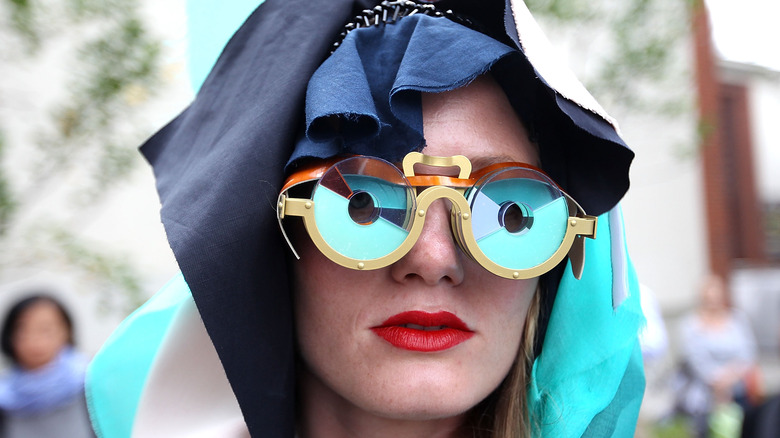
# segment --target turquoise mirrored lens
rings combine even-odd
[[[399,247],[408,235],[411,224],[410,212],[415,211],[415,193],[399,169],[390,163],[376,158],[355,157],[340,162],[328,170],[316,185],[313,194],[315,222],[322,237],[332,249],[347,257],[360,260],[370,260],[386,256]]]
[[[509,269],[521,270],[534,268],[549,259],[560,247],[566,234],[567,222],[569,215],[567,202],[561,191],[544,175],[531,169],[521,168],[509,168],[488,175],[478,182],[467,194],[472,212],[472,228],[476,242],[483,253],[495,263]]]

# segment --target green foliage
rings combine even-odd
[[[681,416],[674,416],[657,423],[652,426],[650,430],[649,436],[653,438],[688,438],[693,435],[692,426],[689,420]]]
[[[78,162],[81,166],[90,165],[93,182],[87,190],[93,197],[102,193],[111,184],[120,181],[130,171],[133,160],[137,153],[134,148],[142,136],[136,135],[129,138],[122,126],[126,124],[126,117],[134,111],[134,107],[153,93],[158,76],[160,49],[159,43],[147,35],[140,20],[133,15],[121,15],[114,18],[111,26],[101,35],[84,43],[78,51],[77,60],[79,66],[78,73],[71,79],[71,97],[53,112],[55,130],[44,135],[39,140],[39,146],[45,153],[41,164],[42,170],[41,175],[51,175],[54,168],[62,168],[63,164]],[[80,0],[71,2],[78,5],[77,18],[104,13],[117,14],[117,9],[104,10],[99,7],[106,2]]]
[[[767,253],[773,258],[780,261],[780,203],[765,203],[763,207],[763,211],[764,227],[766,230],[767,239],[766,243],[767,249]]]
[[[10,10],[10,14],[11,24],[16,32],[22,37],[28,45],[28,48],[32,50],[38,47],[40,41],[36,21],[35,23],[34,5],[31,0],[6,0]]]
[[[674,21],[666,21],[664,15],[653,7],[655,3],[649,0],[634,0],[625,11],[612,25],[616,45],[615,56],[608,60],[602,68],[601,78],[602,88],[608,87],[619,95],[633,97],[629,91],[637,81],[646,80],[653,82],[662,81],[670,69],[672,50],[685,34],[688,19],[664,27],[662,20],[669,24]]]
[[[114,143],[128,145],[117,138],[127,138],[125,130],[119,129],[127,115],[133,113],[137,105],[154,93],[159,73],[160,43],[149,36],[137,14],[137,3],[132,0],[53,0],[38,2],[23,0],[5,0],[17,16],[23,13],[29,16],[29,22],[34,23],[52,18],[51,13],[45,15],[41,10],[66,11],[57,23],[47,23],[47,39],[40,44],[52,43],[63,37],[71,38],[79,44],[69,66],[72,73],[67,82],[68,96],[55,106],[50,125],[54,126],[53,132],[47,132],[45,126],[38,142],[47,159],[53,158],[57,163],[57,168],[62,168],[63,160],[74,160],[73,148],[89,148],[100,155],[104,145]],[[119,154],[109,147],[106,154],[114,158]],[[31,29],[40,35],[44,25]],[[113,163],[110,159],[99,158],[98,162]],[[136,145],[138,138],[130,139],[132,147]],[[34,58],[35,52],[28,55]]]
[[[562,22],[581,25],[585,22],[596,18],[596,14],[592,7],[592,2],[585,0],[526,0],[526,4],[535,16],[544,16]]]
[[[15,37],[27,45],[9,44],[0,50],[15,62],[33,64],[51,55],[51,46],[67,52],[62,68],[67,73],[63,83],[67,91],[50,106],[48,113],[27,119],[36,133],[31,146],[27,137],[24,144],[11,144],[0,139],[0,246],[19,248],[20,253],[0,258],[0,272],[14,264],[38,265],[43,269],[50,265],[63,266],[89,277],[96,290],[102,290],[101,299],[106,309],[127,312],[139,304],[141,299],[140,276],[123,254],[99,248],[79,237],[68,221],[102,198],[112,186],[123,181],[138,160],[136,147],[153,127],[139,128],[134,122],[143,109],[142,104],[156,93],[160,68],[160,43],[149,35],[138,14],[138,3],[134,0],[8,0],[0,3],[0,11],[7,10],[11,32],[5,36]],[[11,186],[8,170],[21,164],[9,165],[6,152],[16,147],[25,149],[28,159],[23,178],[16,178]],[[41,207],[44,197],[56,189],[68,198],[55,216]],[[45,239],[33,238],[42,229],[50,230]]]
[[[528,7],[534,14],[574,30],[580,41],[592,41],[598,37],[597,32],[606,32],[603,39],[606,44],[593,44],[600,52],[588,51],[588,63],[593,58],[598,66],[596,71],[584,76],[584,80],[590,91],[604,103],[610,103],[638,111],[651,112],[672,117],[687,109],[686,90],[668,86],[669,82],[677,80],[687,74],[681,66],[675,64],[676,51],[689,35],[692,0],[607,0],[595,1],[573,0],[527,0]],[[661,88],[667,90],[665,94],[655,92]]]
[[[84,19],[108,17],[124,17],[134,15],[137,5],[136,1],[110,0],[67,0],[67,9],[73,18],[78,19]]]
[[[11,192],[10,186],[6,176],[2,173],[0,173],[0,240],[6,232],[10,224],[10,220],[13,215],[16,205],[14,198]],[[2,162],[5,145],[5,140],[2,131],[0,131],[0,162]]]
[[[40,241],[50,245],[49,250],[40,252],[52,259],[61,261],[79,273],[84,282],[89,283],[93,289],[101,291],[98,297],[98,303],[102,310],[108,312],[119,312],[127,314],[142,304],[145,298],[138,274],[132,263],[125,257],[114,252],[108,252],[97,249],[75,236],[71,231],[55,226],[44,230],[36,230]]]

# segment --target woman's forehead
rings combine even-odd
[[[526,129],[501,88],[489,75],[483,75],[464,87],[440,93],[422,93],[422,108],[425,143],[424,153],[437,156],[466,155],[475,165],[475,169],[497,162],[511,161],[539,165],[539,156],[537,147],[530,140]]]

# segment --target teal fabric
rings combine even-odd
[[[180,273],[175,277],[157,294],[123,321],[106,342],[91,363],[87,371],[86,384],[86,394],[90,416],[97,435],[102,438],[122,438],[131,436],[136,411],[148,373],[162,341],[178,309],[187,301],[192,299],[189,288]]]
[[[186,7],[188,23],[188,67],[191,86],[197,92],[230,38],[251,13],[261,4],[264,0],[232,0],[218,4],[211,0],[188,0]]]
[[[600,216],[596,239],[586,241],[585,269],[580,280],[575,280],[568,266],[561,281],[542,351],[533,366],[528,398],[535,436],[574,437],[586,436],[613,437],[633,436],[644,388],[644,377],[636,333],[644,322],[640,306],[638,281],[623,246],[621,254],[613,254],[611,240],[623,238],[612,233],[622,233],[622,226],[610,224],[610,213]],[[627,297],[617,308],[613,308],[613,287],[628,287]],[[622,266],[626,272],[617,272]],[[620,215],[611,215],[620,220]]]
[[[608,406],[594,417],[583,436],[595,438],[610,437],[630,437],[634,436],[637,420],[637,416],[642,402],[645,383],[641,350],[638,342],[633,351],[627,367],[619,386],[616,394]]]

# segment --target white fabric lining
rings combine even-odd
[[[242,438],[250,436],[243,419],[239,406],[230,386],[215,349],[205,329],[193,300],[189,299],[183,303],[175,315],[152,366],[138,406],[132,436],[136,438],[156,437],[223,438]]]
[[[555,55],[555,51],[528,9],[523,0],[511,0],[511,6],[520,42],[523,49],[530,62],[546,82],[564,97],[574,102],[583,108],[597,114],[613,126],[620,136],[620,131],[617,123],[601,106],[576,77],[569,67],[560,57]]]

